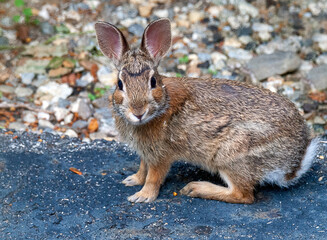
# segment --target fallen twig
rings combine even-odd
[[[0,105],[0,109],[3,108],[25,108],[32,111],[39,112],[45,112],[50,114],[54,113],[53,112],[46,110],[38,108],[34,106],[31,106],[27,104],[23,103],[13,103],[1,102]]]

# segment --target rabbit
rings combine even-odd
[[[126,186],[144,185],[141,190],[128,198],[129,202],[151,202],[155,200],[173,162],[182,160],[198,166],[212,174],[220,175],[226,186],[221,186],[205,181],[195,181],[189,183],[179,192],[187,196],[236,203],[250,204],[255,201],[254,190],[256,186],[266,183],[276,184],[282,187],[287,187],[295,183],[311,166],[318,144],[318,139],[311,139],[309,129],[294,104],[284,97],[263,88],[240,82],[222,79],[211,79],[166,77],[159,74],[157,68],[160,61],[170,49],[172,40],[170,19],[162,18],[150,23],[144,31],[140,48],[131,49],[121,31],[112,24],[100,21],[94,25],[99,46],[103,54],[112,60],[118,71],[116,88],[112,96],[112,104],[116,126],[121,139],[139,154],[141,160],[139,170],[122,181]]]

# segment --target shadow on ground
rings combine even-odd
[[[46,133],[37,135],[26,132],[9,134],[0,129],[0,239],[174,239],[222,239],[226,238],[237,239],[327,239],[327,167],[326,160],[317,158],[317,161],[306,176],[302,179],[301,183],[287,190],[273,187],[261,187],[256,192],[257,202],[251,205],[239,205],[200,199],[192,199],[181,195],[173,196],[173,192],[177,192],[191,180],[207,180],[219,182],[217,178],[195,167],[182,163],[175,164],[169,174],[157,200],[148,204],[131,204],[125,199],[141,187],[126,187],[120,182],[138,169],[138,157],[129,151],[124,145],[113,142],[97,141],[87,144],[76,139],[62,138]],[[84,175],[78,175],[68,170],[72,166],[82,171]],[[320,154],[326,158],[327,144],[321,145]]]

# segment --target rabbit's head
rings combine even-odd
[[[168,96],[165,87],[162,82],[161,76],[157,73],[157,67],[161,59],[168,51],[171,45],[171,32],[170,21],[167,19],[160,19],[149,24],[144,32],[140,48],[131,50],[124,36],[120,30],[111,24],[104,22],[99,22],[95,24],[96,33],[99,46],[104,55],[111,59],[115,65],[118,71],[118,78],[112,100],[115,111],[123,118],[133,125],[140,125],[148,122],[154,118],[162,114],[168,106]]]

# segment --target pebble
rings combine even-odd
[[[193,10],[189,12],[188,18],[190,22],[194,24],[195,23],[200,22],[204,17],[204,13],[201,11],[199,11]]]
[[[15,92],[15,88],[10,86],[4,85],[0,85],[0,92],[5,93],[14,93]]]
[[[327,65],[325,64],[319,66],[314,68],[309,72],[307,77],[313,85],[313,87],[317,90],[322,90],[327,89]]]
[[[78,131],[83,130],[81,129],[87,128],[88,124],[88,122],[83,120],[78,120],[74,122],[72,126],[72,128]]]
[[[323,34],[317,33],[313,35],[312,40],[317,43],[321,51],[327,51],[327,34]]]
[[[54,107],[54,109],[53,109],[56,120],[59,121],[63,120],[69,113],[70,111],[68,109],[60,107]]]
[[[67,115],[64,119],[64,124],[70,124],[72,121],[74,117],[75,116],[71,113]]]
[[[32,95],[33,94],[33,90],[29,88],[23,87],[17,87],[15,90],[15,95],[16,93],[17,97],[28,97]]]
[[[81,78],[76,80],[76,86],[82,87],[86,87],[86,86],[94,81],[94,77],[92,76],[90,72],[85,73],[87,74],[82,75],[82,77]]]
[[[37,119],[35,113],[30,111],[24,111],[22,114],[22,118],[24,122],[29,123],[34,123],[36,120]]]
[[[253,58],[252,54],[248,51],[240,48],[228,48],[227,53],[230,58],[232,58],[242,61],[247,61]]]
[[[49,120],[50,118],[50,114],[45,112],[38,112],[38,115],[37,116],[39,120]]]
[[[153,7],[153,5],[151,4],[146,4],[138,6],[138,8],[140,16],[145,17],[149,17],[151,14]]]
[[[111,71],[108,67],[104,66],[101,66],[98,71],[97,74],[97,76],[100,82],[106,86],[113,86],[115,84],[116,80],[116,73]]]
[[[256,79],[260,81],[271,76],[284,74],[288,72],[293,71],[299,68],[301,64],[301,59],[295,53],[289,52],[282,52],[278,51],[272,54],[264,54],[253,58],[248,62],[247,67],[254,75]]]
[[[18,121],[14,122],[11,122],[8,127],[9,129],[13,129],[18,131],[22,131],[23,129],[23,131],[27,128],[26,125]]]
[[[156,10],[152,13],[159,18],[168,18],[169,14],[169,11],[166,9],[160,9]]]
[[[31,84],[33,79],[34,79],[35,75],[35,73],[31,72],[29,73],[21,73],[20,75],[22,82],[23,83],[27,85],[30,85]]]
[[[41,119],[38,121],[39,128],[47,128],[54,129],[54,126],[50,121]]]
[[[83,120],[87,120],[88,118],[92,116],[93,112],[92,108],[91,108],[89,103],[84,99],[80,98],[79,97],[76,101],[71,104],[70,110],[75,113],[78,113],[78,116],[82,118]]]
[[[9,45],[9,39],[7,37],[1,36],[0,37],[0,46],[5,45]]]
[[[71,129],[67,129],[65,133],[64,134],[70,137],[72,137],[77,138],[78,136],[78,135],[75,131]]]
[[[108,136],[103,132],[93,132],[95,133],[90,133],[90,135],[89,135],[91,140],[102,139],[106,138]]]
[[[59,84],[53,81],[39,87],[37,91],[37,93],[41,95],[43,94],[47,95],[51,95],[53,98],[54,102],[58,101],[59,98],[65,99],[72,94],[73,90],[72,88],[68,86],[69,85],[65,83],[63,84]]]
[[[315,61],[318,65],[327,64],[327,55],[321,55],[315,59]]]
[[[55,30],[53,26],[49,23],[47,22],[43,22],[40,24],[41,32],[44,34],[49,35],[53,35],[55,34]]]
[[[138,37],[142,37],[144,29],[142,25],[135,23],[131,25],[128,29],[129,32]]]
[[[251,4],[246,2],[247,1],[239,1],[236,5],[239,10],[239,12],[243,15],[247,15],[247,14],[251,16],[252,18],[256,18],[258,16],[259,12],[259,11],[256,7]]]
[[[257,22],[253,23],[252,28],[253,31],[258,32],[272,32],[274,30],[272,26],[264,23],[260,23]]]

